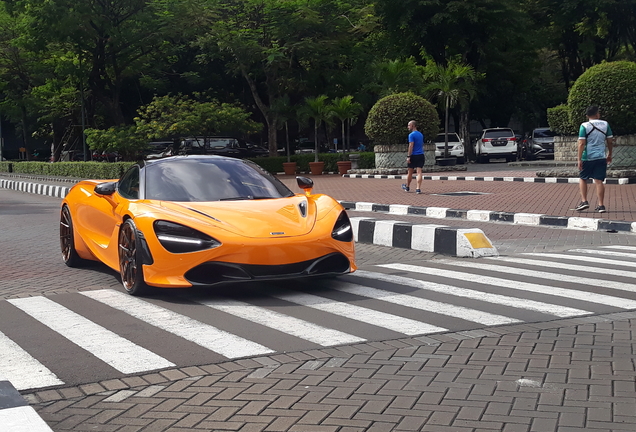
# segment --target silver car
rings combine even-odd
[[[457,157],[457,164],[464,164],[465,162],[464,146],[462,141],[456,133],[448,133],[448,143],[449,157]],[[435,160],[445,157],[445,133],[441,133],[437,135],[435,142]]]
[[[534,129],[524,146],[522,157],[527,160],[531,160],[539,158],[554,158],[554,137],[557,135],[547,127]]]

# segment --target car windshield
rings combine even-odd
[[[453,133],[449,133],[448,136],[448,141],[451,142],[459,142],[460,140],[457,134]],[[435,142],[440,143],[444,143],[445,141],[445,135],[443,134],[438,134],[436,138]]]
[[[484,135],[484,138],[507,138],[514,137],[514,132],[510,129],[503,129],[501,130],[496,130],[486,131]]]
[[[538,129],[533,132],[535,138],[548,138],[555,137],[556,135],[557,134],[549,129]]]
[[[242,199],[263,199],[287,197],[294,195],[283,183],[251,161],[220,158],[184,158],[163,161],[147,165],[145,181],[146,194],[144,198],[168,201],[199,202]]]

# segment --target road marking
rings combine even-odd
[[[490,293],[464,288],[415,279],[394,275],[389,275],[382,273],[357,270],[354,275],[366,278],[383,281],[425,290],[471,299],[507,306],[520,309],[524,309],[557,316],[562,318],[586,315],[593,313],[588,311],[542,302]]]
[[[31,406],[23,406],[5,409],[0,409],[0,423],[3,431],[12,432],[53,432],[51,429]]]
[[[50,328],[119,371],[126,374],[166,368],[176,366],[175,364],[94,323],[78,314],[47,298],[38,296],[29,298],[11,299],[7,301]]]
[[[314,295],[297,292],[290,292],[292,293],[274,295],[274,297],[290,302],[362,322],[385,328],[404,334],[411,335],[424,334],[448,331],[448,329],[382,312],[354,305],[349,303],[345,303]]]
[[[23,390],[33,388],[39,388],[64,384],[56,375],[5,335],[0,331],[0,351],[1,355],[0,368],[0,381],[7,379],[18,390]]]
[[[392,292],[350,283],[342,283],[334,289],[356,295],[376,299],[424,311],[436,313],[478,323],[489,326],[502,325],[522,322],[520,320],[464,307],[403,294],[397,294]]]
[[[264,346],[209,325],[145,301],[114,290],[106,289],[102,290],[80,292],[81,294],[121,311],[163,330],[181,337],[222,355],[228,358],[236,358],[273,353],[274,351]]]
[[[483,270],[507,274],[512,274],[520,276],[526,276],[563,282],[594,286],[632,292],[636,291],[636,285],[632,283],[625,283],[613,281],[566,275],[555,273],[511,267],[489,264],[470,262],[463,262],[447,260],[438,260],[439,263],[452,266],[468,268],[472,270]]]
[[[572,249],[567,252],[578,253],[582,253],[599,255],[606,256],[623,257],[636,258],[636,254],[630,253],[619,252],[602,250],[577,249]]]
[[[541,267],[545,267],[582,272],[595,273],[607,275],[611,272],[612,276],[628,277],[636,279],[636,272],[612,269],[611,271],[606,268],[577,265],[563,263],[552,261],[545,261],[514,257],[500,257],[496,258],[484,258],[486,259],[512,263],[515,264],[522,264]],[[632,291],[636,290],[636,285],[632,284]]]
[[[199,300],[198,302],[211,308],[254,322],[315,343],[324,346],[330,346],[363,342],[367,340],[365,339],[336,330],[324,327],[287,315],[261,307],[238,301],[232,300]]]
[[[636,247],[632,246],[616,245],[610,245],[606,246],[601,246],[601,248],[605,248],[623,250],[632,251],[636,251]],[[634,255],[635,256],[636,258],[636,255]]]
[[[604,264],[608,265],[628,267],[632,268],[636,268],[636,262],[620,261],[613,260],[596,257],[576,255],[569,255],[553,253],[524,253],[523,255],[561,259],[584,262],[588,262],[600,265]],[[614,271],[606,268],[606,274]]]
[[[547,285],[535,284],[506,279],[472,274],[468,273],[436,268],[431,268],[402,264],[379,265],[380,267],[389,268],[417,273],[462,280],[470,278],[471,282],[487,285],[497,286],[510,289],[544,294],[611,306],[622,309],[636,309],[636,301],[623,298],[577,290],[561,288]]]

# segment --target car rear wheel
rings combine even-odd
[[[74,241],[74,237],[73,224],[70,211],[67,205],[64,205],[61,211],[60,224],[60,243],[62,255],[62,258],[65,264],[70,267],[76,267],[81,266],[85,261],[81,258],[80,258],[75,248]]]
[[[140,243],[135,224],[131,219],[127,219],[123,224],[119,234],[119,240],[118,244],[119,254],[120,273],[124,289],[131,295],[138,296],[148,292],[149,288],[144,281],[140,247]]]
[[[457,164],[465,164],[465,157],[458,157],[457,160]]]

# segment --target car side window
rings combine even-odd
[[[129,199],[139,199],[139,192],[140,178],[139,167],[135,166],[126,173],[124,175],[119,182],[118,189],[119,194],[123,197]]]

